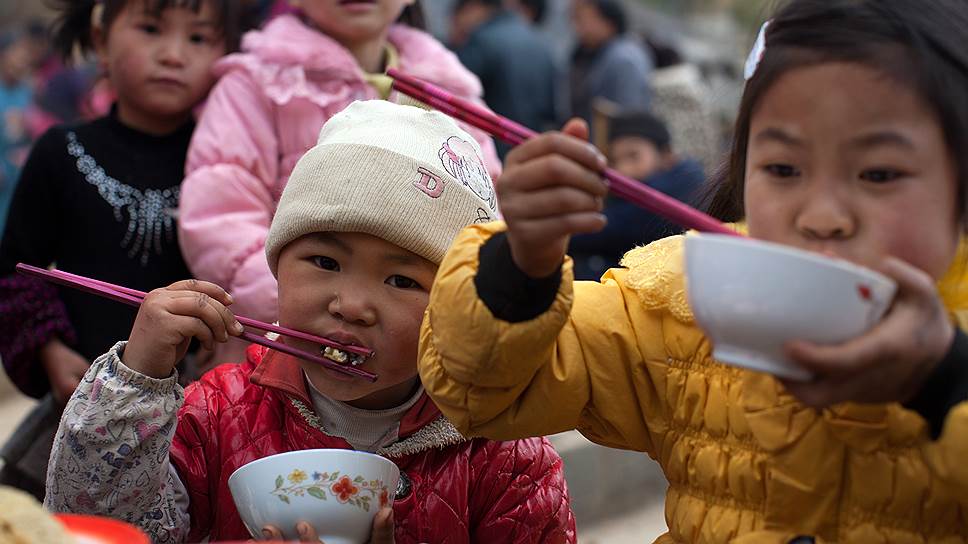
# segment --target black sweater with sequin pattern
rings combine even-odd
[[[177,242],[176,214],[186,155],[194,125],[191,121],[167,136],[151,136],[123,125],[114,113],[83,125],[53,127],[35,143],[18,183],[0,247],[0,277],[9,278],[19,261],[45,268],[53,264],[62,270],[146,291],[190,277]],[[116,342],[129,336],[136,309],[64,287],[57,291],[77,340],[74,348],[90,361],[107,351]]]

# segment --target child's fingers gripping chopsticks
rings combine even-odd
[[[509,153],[506,161],[508,167],[527,162],[553,154],[561,155],[582,166],[587,169],[597,173],[603,171],[607,166],[607,160],[595,146],[587,141],[588,129],[586,124],[581,119],[573,119],[566,124],[561,131],[552,131],[541,134],[530,139],[513,148]],[[597,179],[601,180],[600,174]]]
[[[191,338],[197,338],[207,347],[211,347],[215,341],[224,342],[231,336],[236,336],[242,332],[242,327],[225,305],[231,303],[231,299],[225,291],[216,285],[198,280],[185,280],[148,293],[141,305],[122,359],[126,365],[141,373],[158,378],[168,377],[176,364],[184,355]]]
[[[570,235],[597,231],[604,227],[605,221],[601,213],[603,199],[607,193],[607,186],[599,173],[605,166],[605,158],[587,142],[575,137],[587,135],[587,130],[583,122],[578,121],[567,124],[563,133],[546,133],[527,141],[509,154],[505,172],[496,185],[503,216],[508,225],[508,239],[515,262],[522,271],[535,278],[550,275],[561,263]]]
[[[210,339],[207,348],[212,348],[211,340],[222,342],[227,341],[229,336],[238,336],[243,332],[243,328],[232,312],[226,307],[232,303],[231,296],[219,286],[211,283],[192,279],[177,282],[166,289],[172,292],[171,298],[186,311],[190,311],[189,305],[195,304],[198,308],[200,315],[194,316],[201,319],[210,331],[214,333],[214,338]]]
[[[137,290],[118,285],[57,270],[48,270],[21,263],[16,266],[18,273],[41,278],[52,282],[140,308],[147,294]],[[276,349],[297,357],[323,365],[336,371],[363,378],[372,381],[376,381],[376,375],[353,367],[347,367],[307,352],[291,348],[283,343],[253,334],[244,331],[241,336],[250,342]],[[333,341],[306,333],[260,322],[242,317],[237,317],[239,321],[246,325],[262,330],[275,332],[287,336],[306,340],[368,357],[372,355],[372,350],[356,346],[344,346]],[[214,287],[213,292],[221,302],[231,304],[233,297]],[[189,287],[197,283],[188,281],[183,283],[175,284]],[[133,358],[132,351],[126,351],[129,360]],[[177,351],[183,355],[184,350],[180,346]],[[233,322],[232,327],[237,327]]]

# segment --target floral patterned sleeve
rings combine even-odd
[[[161,380],[150,378],[126,367],[119,359],[126,343],[121,342],[95,361],[66,406],[52,449],[47,478],[45,506],[51,511],[108,516],[134,524],[147,532],[153,542],[183,542],[189,530],[188,494],[169,460],[169,452],[177,423],[177,412],[184,400],[184,392],[174,376]]]

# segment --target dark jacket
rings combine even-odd
[[[653,69],[653,62],[643,45],[628,37],[618,36],[595,50],[580,48],[573,55],[570,82],[572,115],[581,117],[590,123],[592,116],[592,102],[597,97],[604,98],[617,104],[624,111],[643,111],[649,109],[651,98],[650,80]]]
[[[613,199],[606,205],[604,213],[609,221],[605,229],[598,233],[573,237],[568,251],[574,261],[576,279],[597,281],[607,269],[617,267],[624,254],[635,247],[682,232],[682,228],[669,222],[662,218],[624,200]],[[704,180],[704,173],[700,163],[686,158],[667,170],[654,175],[643,182],[651,187],[690,205],[697,205],[699,192]]]
[[[555,107],[555,89],[556,71],[550,48],[537,31],[519,16],[508,10],[500,10],[495,15],[472,32],[466,44],[456,50],[459,60],[482,81],[486,104],[497,113],[538,131],[554,128],[558,123]],[[499,151],[503,155],[507,149],[499,147]]]

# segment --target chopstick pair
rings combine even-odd
[[[20,262],[15,268],[19,273],[40,278],[50,282],[69,287],[137,307],[141,305],[146,293],[125,287],[59,270],[49,270],[25,264]],[[345,366],[315,354],[296,349],[281,342],[275,341],[260,335],[245,331],[239,336],[244,340],[270,348],[323,366],[342,373],[375,382],[378,378],[375,374],[350,366]],[[243,326],[312,342],[368,358],[373,355],[372,350],[356,346],[347,346],[322,337],[266,323],[240,316],[235,317]]]
[[[391,68],[386,73],[394,79],[393,87],[400,92],[486,132],[494,137],[516,146],[537,135],[535,131],[492,112],[470,101],[457,97],[446,91],[429,83]],[[630,202],[686,228],[706,232],[742,236],[714,218],[644,184],[627,177],[608,167],[602,174],[610,183],[610,190],[620,197]]]

